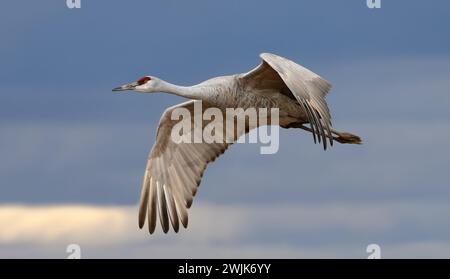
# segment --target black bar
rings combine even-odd
[[[352,275],[362,279],[375,276],[391,276],[395,274],[401,274],[402,278],[407,275],[422,276],[435,273],[445,275],[450,275],[450,260],[283,260],[279,259],[273,260],[265,259],[261,260],[255,259],[250,260],[238,259],[234,260],[230,259],[200,259],[188,260],[184,259],[166,260],[83,260],[0,260],[1,274],[28,275],[36,276],[68,274],[82,278],[86,276],[128,276],[141,273],[150,278],[277,278],[299,278],[306,275]]]

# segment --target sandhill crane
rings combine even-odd
[[[179,232],[179,221],[186,228],[188,224],[188,212],[207,165],[226,150],[231,143],[226,142],[212,143],[176,143],[171,140],[171,130],[176,122],[169,117],[176,108],[185,108],[193,115],[195,102],[203,102],[203,111],[210,106],[223,110],[230,107],[252,107],[279,108],[279,126],[286,128],[300,128],[312,133],[314,141],[322,142],[324,149],[335,140],[340,143],[361,144],[359,136],[332,130],[330,113],[324,98],[331,88],[331,84],[313,72],[283,57],[267,53],[260,54],[262,61],[256,68],[246,73],[213,78],[193,86],[177,86],[152,76],[146,76],[136,81],[113,89],[113,91],[132,90],[145,93],[164,92],[184,97],[191,100],[166,109],[160,120],[155,143],[150,154],[145,172],[141,194],[138,221],[140,229],[144,226],[146,217],[148,217],[148,229],[151,235],[155,230],[158,212],[163,233],[167,233],[171,223],[174,231]],[[245,129],[241,134],[247,133],[249,129]]]

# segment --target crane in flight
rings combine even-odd
[[[260,54],[262,61],[257,67],[246,73],[213,78],[193,86],[178,86],[152,76],[145,76],[134,82],[114,88],[113,91],[131,90],[145,93],[164,92],[184,97],[191,100],[166,109],[160,120],[155,143],[150,153],[144,176],[141,194],[138,218],[139,227],[143,228],[147,218],[149,234],[154,233],[158,217],[164,234],[168,232],[171,224],[175,232],[179,231],[180,223],[186,228],[188,224],[188,212],[207,165],[223,153],[232,143],[226,141],[207,143],[203,142],[199,143],[174,142],[171,138],[171,130],[178,121],[172,119],[171,113],[180,108],[186,109],[194,117],[196,102],[202,102],[202,114],[207,108],[214,107],[223,111],[227,108],[279,108],[279,126],[283,128],[298,128],[311,132],[314,142],[322,143],[324,149],[336,142],[348,144],[361,144],[361,139],[357,136],[349,133],[336,131],[332,128],[331,117],[325,98],[332,85],[320,76],[292,61],[283,57],[268,53]],[[234,140],[256,127],[246,127],[239,131],[235,131]],[[191,131],[183,131],[183,133],[195,135],[194,127]],[[227,126],[223,122],[224,134]],[[223,118],[224,122],[231,120]]]

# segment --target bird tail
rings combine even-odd
[[[338,135],[338,137],[333,138],[340,143],[345,144],[362,144],[362,141],[360,137],[356,135],[346,132],[340,132]]]

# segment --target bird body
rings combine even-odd
[[[307,115],[304,110],[295,98],[291,98],[281,93],[279,89],[267,88],[251,88],[246,83],[244,78],[246,74],[234,74],[236,75],[223,76],[212,78],[193,86],[189,87],[174,85],[160,79],[157,80],[164,85],[158,90],[177,95],[191,99],[200,100],[210,107],[215,107],[222,110],[226,108],[243,108],[244,110],[248,108],[268,108],[266,109],[277,108],[280,110],[281,121],[285,120],[293,120],[293,118],[299,122],[304,123],[308,123]]]
[[[186,111],[193,119],[213,107],[225,113],[230,109],[279,109],[279,126],[286,128],[299,128],[312,133],[314,142],[322,143],[325,149],[335,141],[342,143],[361,144],[360,138],[350,133],[339,132],[331,128],[331,116],[324,98],[331,88],[330,83],[311,71],[283,57],[263,52],[261,65],[246,73],[213,78],[193,86],[178,86],[151,76],[144,77],[135,82],[115,88],[114,91],[132,90],[143,93],[164,92],[184,97],[192,100],[166,109],[160,120],[156,140],[148,160],[142,188],[139,212],[139,227],[142,228],[147,217],[149,233],[154,233],[158,216],[164,233],[168,232],[171,223],[175,232],[178,232],[180,223],[186,228],[188,223],[188,209],[191,205],[204,172],[208,164],[219,156],[240,136],[261,125],[259,119],[256,126],[247,125],[241,129],[231,126],[234,130],[228,128],[233,119],[224,118],[219,126],[225,136],[223,141],[205,142],[174,142],[171,138],[171,132],[180,121],[173,119],[172,114],[179,109]],[[183,132],[194,139],[202,136],[193,127]],[[201,118],[203,128],[210,122]],[[195,110],[198,104],[202,104],[200,111]]]

